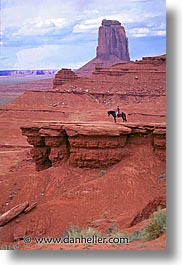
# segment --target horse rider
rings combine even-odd
[[[121,107],[117,106],[116,115],[117,116],[120,112],[120,108]]]

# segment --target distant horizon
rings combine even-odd
[[[44,69],[58,69],[65,68],[78,69],[96,56],[96,48],[98,44],[98,30],[103,19],[112,19],[120,21],[122,26],[124,26],[128,40],[130,57],[132,61],[139,60],[143,57],[150,56],[155,56],[166,53],[166,4],[165,0],[119,0],[103,0],[100,2],[96,0],[67,0],[66,2],[62,0],[46,0],[46,2],[39,0],[21,0],[17,1],[7,0],[1,0],[1,14],[0,51],[0,57],[1,63],[0,70],[22,70],[27,69],[31,70]]]
[[[47,68],[31,69],[0,69],[0,72],[7,71],[13,71],[11,72],[16,71],[40,71],[38,70],[47,71],[56,71],[61,69],[64,68],[74,70],[72,71],[79,69],[77,68],[67,68],[63,66],[64,67],[58,68]],[[133,60],[129,60],[131,61],[127,63],[138,61],[136,60],[142,60],[142,58],[149,57],[155,57],[159,56],[166,55],[166,53],[162,53],[162,54],[151,55],[143,56],[140,58]],[[86,61],[85,65],[87,63]]]

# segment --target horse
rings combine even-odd
[[[116,114],[116,111],[111,110],[107,112],[109,117],[111,115],[112,115],[114,119],[114,120],[116,124],[116,117],[122,117],[123,121],[123,122],[127,122],[126,116],[127,115],[123,112]]]

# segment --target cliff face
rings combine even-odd
[[[166,126],[164,123],[158,124],[146,124],[128,123],[124,125],[98,124],[76,124],[72,123],[66,124],[54,122],[56,123],[42,123],[31,126],[21,128],[23,135],[27,135],[29,144],[33,145],[31,152],[32,157],[35,162],[36,170],[39,171],[46,169],[52,166],[58,166],[67,161],[73,166],[77,167],[100,168],[108,167],[117,163],[123,159],[136,153],[139,149],[143,148],[144,152],[146,147],[150,155],[158,156],[161,160],[165,160],[166,134]]]
[[[95,67],[109,67],[114,64],[119,63],[126,63],[130,61],[130,58],[128,48],[128,40],[126,36],[125,30],[124,28],[119,21],[113,20],[109,20],[103,19],[102,24],[99,29],[98,34],[98,46],[96,52],[96,58],[93,59],[76,71],[76,73],[80,76],[89,76],[95,69]]]

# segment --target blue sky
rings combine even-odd
[[[125,28],[129,43],[130,56],[132,60],[139,59],[143,56],[158,55],[166,52],[166,19],[165,0],[17,0],[1,0],[1,12],[0,69],[59,69],[63,67],[78,68],[95,56],[97,43],[98,29],[103,18],[119,20]]]

